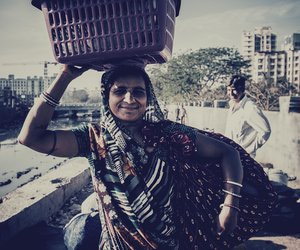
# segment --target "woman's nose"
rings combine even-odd
[[[128,103],[133,103],[135,99],[134,98],[131,92],[127,91],[127,92],[124,97],[124,101]]]

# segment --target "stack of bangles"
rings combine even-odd
[[[223,208],[225,205],[225,207],[229,207],[234,209],[238,211],[239,212],[241,211],[240,208],[231,204],[226,204],[224,203],[220,205],[220,208]],[[239,194],[234,193],[224,189],[221,190],[226,194],[230,195],[237,198],[241,198],[243,197]],[[232,181],[227,180],[223,182],[226,183],[234,185],[239,187],[242,188],[243,186],[242,184]]]
[[[44,92],[40,95],[40,99],[41,98],[49,105],[55,108],[55,107],[59,105],[59,101],[54,98],[46,92]]]

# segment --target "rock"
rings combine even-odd
[[[85,199],[81,205],[81,212],[84,213],[90,213],[98,210],[98,208],[96,200],[96,193],[92,193],[89,197]]]
[[[9,179],[3,182],[0,182],[0,187],[10,184],[12,182],[11,179]]]

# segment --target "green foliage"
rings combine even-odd
[[[220,48],[212,48],[200,49],[196,51],[192,51],[175,57],[166,64],[161,66],[154,66],[150,71],[156,91],[160,100],[177,102],[178,100],[185,101],[192,101],[207,100],[208,94],[212,92],[215,84],[224,82],[230,75],[240,73],[243,69],[248,67],[248,62],[245,61],[236,49],[230,48],[222,47]]]

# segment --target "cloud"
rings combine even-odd
[[[195,49],[200,47],[223,46],[232,46],[239,47],[240,45],[241,34],[243,30],[253,31],[255,27],[268,26],[272,26],[274,32],[281,36],[286,35],[286,32],[295,32],[299,29],[300,15],[300,5],[298,0],[294,1],[280,1],[271,5],[249,7],[247,8],[234,8],[224,11],[220,11],[216,13],[211,13],[197,17],[187,18],[183,20],[179,20],[176,24],[176,32],[175,36],[176,44],[176,49],[183,49],[187,47]],[[287,27],[281,29],[283,21]],[[299,20],[298,24],[294,22],[295,18]]]

